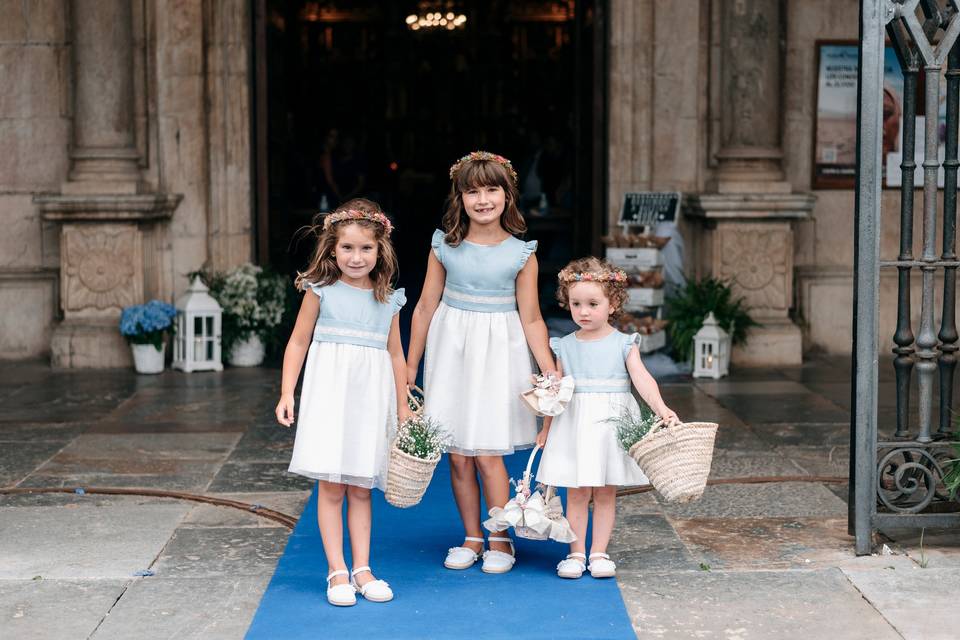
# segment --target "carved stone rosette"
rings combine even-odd
[[[61,302],[65,318],[87,316],[116,316],[117,312],[125,306],[139,303],[143,296],[143,265],[141,236],[136,226],[131,224],[114,224],[90,226],[69,224],[63,226],[61,238]]]
[[[713,257],[713,272],[718,276],[731,282],[736,296],[744,298],[756,317],[786,317],[791,304],[793,257],[793,235],[788,223],[728,223],[718,226],[715,232],[716,246]]]

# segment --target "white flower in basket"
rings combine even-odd
[[[408,390],[408,400],[416,415],[399,425],[389,453],[385,498],[389,504],[402,508],[413,506],[420,502],[432,478],[433,473],[442,455],[449,447],[451,436],[435,421],[422,415],[422,402]],[[422,395],[422,391],[417,386],[413,388]]]
[[[552,374],[532,375],[533,388],[522,393],[521,397],[529,408],[537,415],[542,417],[551,416],[556,416],[562,413],[573,394],[575,384],[573,376],[568,376],[558,379]]]
[[[532,467],[536,454],[540,447],[535,447],[532,451],[522,479],[514,483],[516,490],[515,496],[503,507],[492,507],[489,512],[490,518],[482,523],[488,530],[498,532],[513,527],[517,536],[534,540],[543,540],[550,539],[565,543],[574,542],[577,538],[564,515],[561,501],[552,486],[546,486],[542,494],[539,488],[531,492]]]

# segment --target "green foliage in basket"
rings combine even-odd
[[[647,435],[658,419],[657,415],[645,404],[641,404],[639,414],[628,407],[622,408],[620,415],[605,420],[615,425],[618,443],[628,453],[631,447]]]
[[[728,281],[715,278],[707,278],[699,281],[688,280],[684,288],[666,300],[668,325],[668,331],[677,360],[683,362],[688,361],[692,358],[694,337],[701,327],[709,311],[713,313],[720,327],[729,333],[734,345],[746,344],[748,329],[760,325],[750,317],[743,298],[734,298],[732,289]]]
[[[451,444],[452,438],[451,434],[442,428],[440,424],[431,418],[418,416],[407,420],[399,425],[397,432],[396,445],[399,450],[409,455],[423,459],[430,459],[435,458],[445,452]]]

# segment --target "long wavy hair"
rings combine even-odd
[[[599,281],[594,283],[600,285],[610,304],[611,312],[610,319],[616,319],[625,312],[623,308],[628,298],[627,282],[607,281]],[[608,261],[591,256],[577,259],[570,262],[562,271],[570,271],[580,273],[588,273],[599,274],[616,270]],[[569,309],[569,289],[578,282],[565,282],[561,280],[558,284],[556,296],[560,306],[565,309]]]
[[[503,165],[493,160],[470,160],[465,162],[452,178],[450,191],[446,201],[446,210],[442,220],[442,225],[446,234],[445,241],[450,246],[457,247],[468,233],[470,221],[462,203],[462,193],[473,188],[499,186],[505,191],[505,208],[500,218],[500,226],[513,236],[523,235],[527,229],[525,221],[518,208],[519,192],[511,176]]]
[[[309,284],[325,286],[335,283],[342,275],[336,262],[335,249],[341,230],[350,225],[355,225],[372,231],[377,244],[377,261],[369,275],[373,284],[374,298],[380,303],[386,303],[393,290],[393,281],[398,269],[398,265],[395,251],[384,226],[374,221],[363,219],[349,219],[334,223],[327,229],[323,228],[323,214],[318,214],[308,231],[318,236],[316,247],[305,271],[298,273],[294,283],[298,290]],[[348,210],[356,210],[369,213],[383,213],[381,207],[373,201],[362,198],[356,198],[343,203],[333,213]]]

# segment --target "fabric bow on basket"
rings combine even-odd
[[[559,379],[552,374],[532,375],[533,388],[521,393],[521,397],[529,408],[537,415],[543,417],[556,416],[562,413],[573,394],[575,384],[572,376],[565,376]]]
[[[539,488],[531,491],[533,461],[541,447],[537,446],[532,451],[526,468],[521,480],[515,483],[516,491],[515,496],[503,507],[492,507],[489,512],[490,518],[483,523],[484,527],[493,532],[498,532],[513,527],[517,536],[534,540],[545,540],[550,539],[564,543],[574,542],[577,538],[563,513],[562,503],[553,486],[546,486],[542,494]]]

